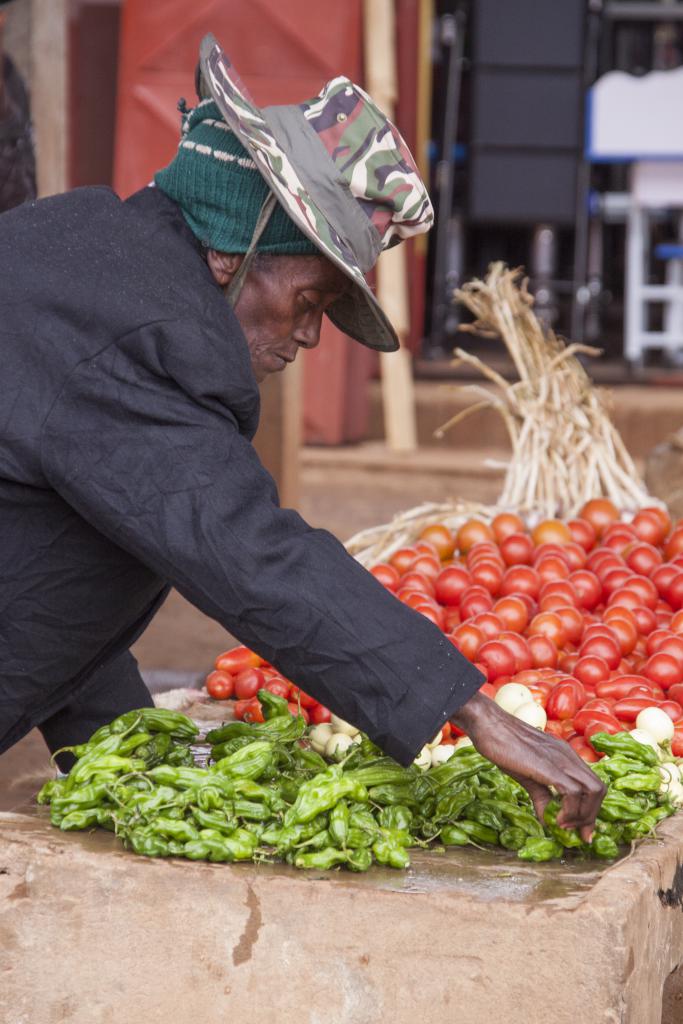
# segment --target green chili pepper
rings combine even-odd
[[[217,762],[223,758],[228,756],[243,747],[253,742],[253,736],[249,734],[234,737],[234,738],[212,746],[210,758],[213,762]]]
[[[522,828],[515,826],[510,826],[501,831],[499,838],[500,845],[509,850],[517,851],[523,847],[530,835]]]
[[[180,766],[189,767],[193,767],[195,763],[194,755],[190,746],[186,744],[175,744],[169,751],[165,758],[165,762],[170,765],[175,767]]]
[[[644,771],[644,764],[636,759],[627,757],[623,755],[615,755],[610,757],[606,757],[592,766],[593,771],[604,781],[608,783],[624,775],[631,773],[638,773]]]
[[[368,870],[372,864],[372,855],[369,849],[361,848],[346,850],[346,863],[350,870],[357,872],[363,872]]]
[[[414,792],[412,785],[386,784],[385,785],[375,786],[368,790],[368,794],[369,800],[373,803],[385,806],[397,805],[398,804],[407,805],[417,809],[419,806],[419,802]]]
[[[647,765],[653,766],[658,764],[658,755],[652,747],[638,742],[627,731],[613,735],[605,733],[597,733],[590,738],[590,744],[598,751],[610,755],[623,755],[637,760]]]
[[[257,740],[243,747],[217,762],[209,769],[213,773],[225,774],[233,778],[239,777],[257,779],[270,764],[273,758],[273,749],[271,743],[261,740]]]
[[[332,844],[341,847],[345,847],[348,835],[350,814],[348,802],[342,798],[330,811],[329,826],[329,833]]]
[[[664,803],[644,813],[637,821],[628,823],[623,830],[623,838],[628,842],[638,838],[642,838],[652,833],[659,822],[670,816],[675,812],[675,808],[668,803]]]
[[[381,758],[363,767],[346,771],[346,775],[368,787],[373,787],[393,784],[400,785],[411,783],[415,776],[407,769],[399,765],[390,758]]]
[[[41,805],[48,804],[54,797],[58,797],[62,795],[64,790],[64,779],[60,778],[55,778],[47,781],[41,788],[36,797],[36,802]]]
[[[475,800],[467,806],[465,813],[469,820],[474,821],[491,829],[497,833],[501,831],[506,827],[506,823],[501,814],[495,809],[491,803],[478,800]]]
[[[145,831],[134,829],[129,832],[127,837],[127,841],[135,853],[151,857],[163,857],[170,856],[169,843],[160,836],[156,835],[152,835]]]
[[[328,829],[324,829],[306,841],[297,844],[297,849],[301,849],[318,850],[328,848],[331,844],[331,837]]]
[[[367,830],[351,826],[348,831],[346,842],[346,846],[350,849],[363,849],[371,846],[378,834],[378,830],[371,832]]]
[[[402,869],[410,867],[410,859],[404,847],[394,842],[387,836],[378,839],[372,844],[372,851],[374,856],[378,863],[397,869]]]
[[[187,842],[198,838],[198,830],[188,821],[175,819],[168,816],[160,816],[154,818],[150,824],[150,834],[163,836],[184,842]]]
[[[518,849],[517,856],[523,860],[537,862],[542,862],[551,860],[561,858],[564,852],[563,846],[554,840],[549,838],[529,837],[521,848]]]
[[[192,815],[197,824],[203,828],[215,829],[219,832],[229,834],[234,832],[237,827],[236,821],[224,811],[219,810],[209,811],[202,810],[200,807],[192,807]]]
[[[621,776],[613,782],[613,790],[622,791],[637,793],[648,792],[658,792],[660,788],[662,781],[660,774],[658,770],[648,771],[643,771]]]
[[[276,717],[262,723],[249,723],[233,721],[209,732],[206,737],[207,741],[212,744],[220,744],[239,736],[247,736],[253,741],[258,739],[276,742],[292,742],[302,737],[306,729],[305,721],[302,716],[293,716]]]
[[[348,859],[348,853],[332,847],[309,853],[297,853],[294,859],[294,864],[297,868],[306,869],[328,870],[340,864],[346,863]]]
[[[355,801],[362,802],[367,799],[367,791],[361,783],[343,775],[341,767],[337,765],[331,765],[326,771],[315,776],[301,785],[295,803],[285,812],[284,821],[286,825],[308,822],[317,815],[334,807],[340,799],[347,797]]]
[[[350,816],[349,821],[350,827],[354,827],[374,833],[378,831],[379,825],[372,813],[367,807],[361,804],[357,805],[350,805]]]
[[[107,793],[108,787],[107,782],[97,782],[84,786],[61,797],[54,797],[51,804],[54,809],[66,814],[68,810],[84,809],[99,805]]]
[[[590,850],[597,856],[602,858],[611,859],[618,857],[619,851],[616,841],[610,836],[596,833],[593,837],[590,846]]]
[[[61,821],[59,826],[61,830],[65,831],[70,830],[80,830],[92,827],[98,823],[99,809],[94,807],[89,808],[73,810],[65,814]]]
[[[311,748],[305,748],[295,745],[291,752],[293,761],[297,767],[310,771],[316,774],[327,769],[327,763],[322,756]]]
[[[397,804],[392,806],[383,807],[378,816],[378,820],[381,827],[391,829],[397,829],[409,831],[413,822],[414,814],[406,805]]]
[[[623,793],[610,789],[602,802],[598,817],[604,820],[612,822],[637,821],[643,814],[644,808],[642,803],[636,797],[630,797]]]
[[[456,825],[445,825],[442,829],[440,835],[441,842],[446,846],[464,846],[469,844],[470,838],[467,833]]]
[[[475,775],[484,768],[491,767],[491,763],[477,753],[458,756],[457,752],[449,760],[427,772],[429,780],[439,788],[445,787]],[[468,751],[471,748],[460,748]]]
[[[279,717],[289,716],[291,713],[289,707],[288,701],[283,698],[276,695],[265,689],[260,689],[257,693],[257,697],[262,708],[263,716],[266,721]]]
[[[177,789],[189,789],[198,787],[205,783],[218,784],[218,780],[208,776],[206,770],[200,768],[176,767],[164,764],[160,764],[146,772],[146,777],[155,783],[171,786]]]
[[[239,818],[244,818],[253,821],[267,821],[271,818],[272,814],[271,810],[265,805],[257,802],[244,799],[236,799],[234,802],[234,813]]]
[[[147,768],[151,768],[163,761],[171,746],[171,737],[167,734],[163,733],[160,733],[150,736],[148,741],[141,745],[137,750],[137,756],[144,760]]]
[[[468,835],[471,841],[477,842],[481,842],[495,845],[498,840],[498,835],[497,831],[490,827],[482,824],[476,821],[465,819],[458,820],[458,827]]]
[[[557,824],[557,816],[561,809],[560,804],[557,800],[552,800],[547,805],[544,812],[544,821],[551,837],[563,847],[570,848],[581,847],[582,841],[576,829],[565,829]]]

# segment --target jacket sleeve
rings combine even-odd
[[[231,407],[221,395],[230,392],[230,382],[211,381],[195,371],[212,357],[197,341],[197,325],[173,323],[149,324],[73,370],[42,427],[42,463],[47,482],[95,528],[172,583],[186,598],[343,718],[353,722],[394,758],[408,764],[450,715],[478,690],[484,679],[433,624],[392,596],[327,532],[311,528],[295,511],[279,508],[275,486],[230,410],[245,399],[242,390]]]

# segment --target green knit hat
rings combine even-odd
[[[179,204],[186,220],[193,233],[209,248],[228,253],[246,253],[250,245],[259,214],[270,190],[247,151],[224,121],[217,105],[211,100],[204,100],[190,111],[182,101],[182,135],[177,154],[172,162],[156,174],[154,180],[157,187]],[[256,245],[256,251],[269,253],[299,255],[320,255],[320,250],[299,229],[286,213],[277,202]]]

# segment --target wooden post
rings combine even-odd
[[[31,0],[31,104],[35,135],[39,197],[65,191],[68,186],[67,173],[68,129],[68,0]]]
[[[395,50],[395,21],[394,0],[364,0],[364,13],[365,82],[369,93],[380,108],[393,120],[397,89],[397,76]],[[388,445],[393,451],[411,451],[417,447],[417,434],[411,360],[408,350],[402,347],[398,352],[380,356],[385,434]],[[409,318],[405,253],[403,246],[399,245],[383,253],[377,263],[377,296],[400,338],[405,338],[409,330]]]
[[[253,441],[262,463],[274,478],[277,485],[282,506],[296,509],[299,499],[299,455],[302,431],[302,401],[303,353],[300,353],[295,363],[282,372],[270,375],[260,387],[261,395],[261,414],[259,428]]]

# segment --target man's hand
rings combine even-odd
[[[578,829],[585,842],[590,841],[598,812],[607,789],[598,777],[574,752],[568,744],[531,727],[504,711],[485,695],[477,693],[452,718],[457,726],[467,732],[477,750],[525,788],[531,797],[538,818],[543,822],[543,811],[553,795],[548,787],[553,786],[561,798],[561,810],[556,821],[561,827]]]

